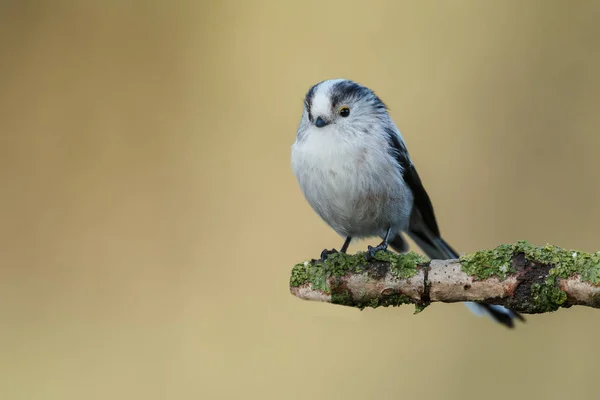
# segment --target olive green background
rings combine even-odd
[[[600,58],[600,3],[591,1],[274,1],[170,2],[1,1],[0,10],[0,398],[4,399],[420,399],[593,398],[597,396],[599,311],[579,307],[530,318],[513,332],[470,314],[462,304],[434,305],[416,317],[411,307],[362,311],[298,300],[288,293],[289,272],[294,264],[343,243],[306,204],[290,167],[290,152],[307,88],[323,78],[348,77],[373,88],[388,104],[435,206],[444,237],[463,253],[521,239],[590,251],[600,250],[599,234]],[[353,243],[352,252],[376,242]]]

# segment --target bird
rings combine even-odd
[[[391,117],[387,105],[369,88],[349,79],[339,78],[324,80],[311,86],[305,94],[302,116],[291,151],[291,165],[303,195],[313,209],[344,241],[340,253],[346,253],[352,240],[378,237],[383,240],[375,248],[369,245],[366,254],[367,259],[373,258],[377,251],[389,251],[388,246],[401,254],[409,251],[406,236],[412,239],[430,259],[456,259],[460,256],[441,236],[431,200],[423,185],[407,149],[404,138]],[[513,328],[515,319],[525,320],[520,314],[502,306],[468,302],[467,307],[477,315],[486,315],[506,327]],[[321,254],[321,260],[338,251],[325,249]]]

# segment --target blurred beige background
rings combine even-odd
[[[481,1],[205,2],[82,2],[2,1],[0,5],[0,341],[0,398],[5,399],[418,399],[596,398],[600,315],[596,310],[578,308],[530,318],[513,332],[470,314],[463,305],[435,305],[416,317],[410,307],[361,311],[297,300],[288,291],[289,272],[294,263],[317,255],[325,247],[339,247],[342,241],[311,211],[296,183],[288,161],[306,90],[324,78],[347,77],[372,87],[390,107],[433,201],[444,236],[458,251],[467,252],[521,239],[590,251],[599,250],[600,192],[598,163],[600,84],[600,3],[589,1]],[[352,252],[371,242],[353,244]]]

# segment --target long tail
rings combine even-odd
[[[423,224],[415,224],[416,226],[412,225],[408,234],[430,259],[455,259],[459,258],[459,254],[447,243],[439,236],[432,234]],[[465,302],[465,304],[475,315],[487,315],[495,321],[504,325],[510,328],[514,328],[514,320],[518,319],[524,322],[525,320],[521,314],[501,306],[470,302]],[[405,252],[408,246],[399,232],[389,243],[391,247],[400,252]]]

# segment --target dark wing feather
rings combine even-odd
[[[423,220],[423,221],[432,234],[436,236],[440,236],[440,232],[437,223],[432,203],[428,195],[423,186],[419,176],[413,164],[411,163],[404,171],[403,177],[406,184],[411,188],[414,198],[414,204],[413,208],[419,211]]]
[[[459,257],[458,253],[447,244],[441,237],[431,200],[425,190],[418,174],[399,135],[393,129],[387,131],[392,153],[403,170],[403,178],[405,182],[411,190],[413,195],[413,207],[410,220],[409,228],[407,233],[431,259],[453,259]]]
[[[441,237],[430,198],[424,188],[417,172],[408,155],[406,148],[395,131],[389,129],[387,133],[389,142],[394,156],[403,170],[403,179],[413,192],[414,202],[408,234],[430,258],[447,259],[458,258],[459,254],[446,243]],[[513,319],[517,318],[524,322],[523,316],[509,309],[510,314],[503,312],[488,304],[478,304],[485,308],[496,321],[510,328],[514,327]],[[397,234],[398,239],[393,239],[394,247],[407,249],[406,243],[402,238],[401,234]]]
[[[391,146],[393,154],[403,170],[403,179],[413,192],[414,202],[413,210],[418,210],[424,223],[431,233],[436,236],[440,236],[439,229],[436,220],[431,200],[430,199],[422,184],[421,180],[414,166],[410,160],[408,153],[398,134],[390,129],[387,130],[389,143]]]

